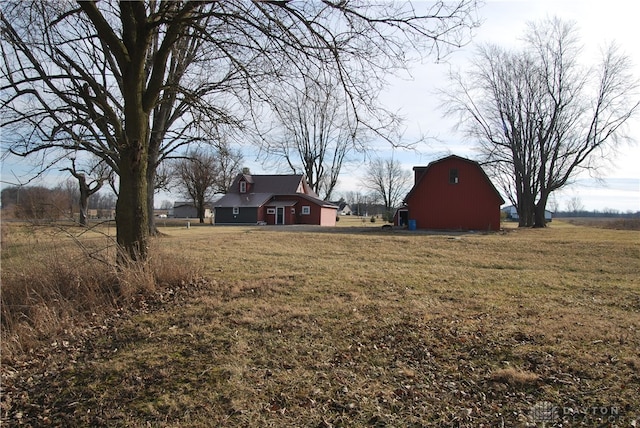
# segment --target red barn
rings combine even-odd
[[[432,162],[427,167],[414,167],[415,184],[405,198],[405,206],[397,211],[395,221],[396,225],[419,229],[475,230],[500,230],[500,206],[505,202],[482,168],[477,162],[457,156],[452,155],[445,158]]]

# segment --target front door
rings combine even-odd
[[[399,210],[398,213],[398,226],[407,226],[408,224],[409,217],[408,212],[407,210]]]
[[[284,207],[276,207],[276,220],[275,224],[277,225],[281,225],[285,224],[284,217]]]

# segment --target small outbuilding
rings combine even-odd
[[[517,210],[517,209],[514,205],[510,205],[503,208],[502,207],[502,211],[505,215],[507,220],[517,221],[519,220],[519,216]],[[547,223],[552,222],[553,217],[553,213],[549,210],[545,210],[545,220]]]
[[[504,200],[480,165],[475,161],[454,155],[452,155],[423,166],[414,166],[414,185],[403,201],[405,205],[396,212],[394,222],[397,226],[407,226],[411,229],[460,230],[500,230],[500,208]]]
[[[174,204],[172,212],[173,212],[173,217],[178,218],[198,218],[198,213],[197,208],[193,201],[175,201]],[[213,216],[212,203],[208,201],[205,205],[205,209],[204,218],[210,218]]]

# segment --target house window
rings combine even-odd
[[[239,207],[233,207],[233,210],[232,208],[233,215],[238,215],[239,213]]]
[[[309,215],[311,210],[310,211],[310,206],[302,206],[301,214],[304,215]]]
[[[240,193],[246,193],[246,185],[247,185],[246,181],[240,181]]]
[[[449,183],[452,184],[458,184],[459,180],[458,171],[457,169],[450,169],[449,174]]]
[[[291,210],[291,214],[295,214],[295,207],[292,207]]]
[[[267,214],[274,215],[276,213],[276,209],[274,208],[267,208]]]

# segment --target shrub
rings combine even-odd
[[[180,260],[174,255],[162,254],[161,248],[155,248],[153,253],[158,256],[145,264],[134,264],[116,267],[113,263],[108,263],[110,247],[104,246],[102,258],[96,257],[96,253],[89,253],[86,248],[62,243],[42,243],[42,233],[35,232],[36,242],[25,242],[25,238],[11,238],[11,249],[3,242],[3,259],[1,305],[1,324],[2,358],[6,361],[13,357],[52,342],[62,334],[72,336],[79,327],[94,323],[114,312],[123,308],[131,307],[155,293],[159,288],[178,287],[195,282],[201,271],[190,261]],[[9,232],[3,227],[3,237],[9,237]]]

